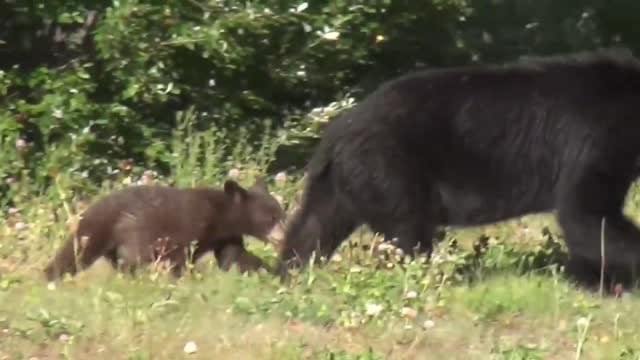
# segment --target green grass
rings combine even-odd
[[[48,287],[41,270],[64,239],[78,211],[78,203],[129,181],[121,178],[97,190],[78,191],[80,182],[70,175],[42,194],[25,183],[15,185],[13,195],[15,210],[4,207],[0,230],[0,359],[331,359],[340,360],[423,359],[485,359],[508,360],[553,359],[640,359],[640,302],[635,295],[614,300],[576,289],[568,283],[555,265],[562,236],[551,216],[533,216],[480,228],[449,231],[431,263],[414,262],[402,269],[392,257],[363,247],[366,243],[375,248],[376,236],[365,229],[359,230],[329,263],[294,275],[291,283],[283,284],[268,274],[241,275],[234,271],[226,273],[217,270],[212,256],[198,263],[195,274],[176,280],[150,268],[135,278],[123,276],[101,261],[76,278]],[[215,144],[205,132],[195,151],[181,143],[172,180],[186,187],[202,182],[218,185],[229,169],[205,154],[215,154]],[[248,183],[266,161],[239,150],[235,164],[244,164]],[[290,209],[300,184],[293,180],[272,188]],[[250,239],[248,247],[271,263],[276,259],[273,248]],[[482,254],[473,253],[471,245],[482,235],[488,237],[488,247]],[[634,189],[627,211],[637,219],[640,212],[635,206],[637,193]],[[196,352],[185,353],[185,344],[196,343]]]

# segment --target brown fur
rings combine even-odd
[[[115,192],[97,201],[84,212],[74,234],[63,246],[45,269],[46,278],[52,282],[67,273],[73,275],[92,264],[100,257],[105,256],[114,267],[122,266],[123,270],[131,272],[140,265],[160,260],[168,260],[176,277],[181,275],[192,245],[195,241],[195,248],[191,258],[194,262],[207,252],[213,251],[222,268],[235,261],[243,263],[241,267],[251,267],[257,263],[245,249],[242,240],[243,235],[249,235],[268,242],[272,230],[281,230],[285,214],[277,200],[270,195],[264,182],[259,179],[250,189],[245,189],[232,180],[227,180],[223,190],[208,188],[181,189],[162,186],[135,186]],[[226,250],[227,245],[233,246]]]

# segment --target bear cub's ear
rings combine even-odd
[[[247,195],[247,190],[246,190],[235,181],[233,180],[227,180],[224,184],[224,192],[235,200],[245,200],[245,199]]]

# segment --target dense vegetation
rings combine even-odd
[[[452,231],[432,264],[415,263],[403,270],[374,252],[376,237],[364,230],[325,268],[308,270],[287,287],[265,274],[242,277],[202,266],[201,273],[175,283],[153,272],[136,280],[90,272],[55,289],[45,287],[40,270],[67,233],[83,206],[95,195],[142,180],[188,186],[199,184],[219,185],[230,173],[248,184],[256,174],[286,172],[270,184],[289,209],[294,207],[301,169],[325,124],[387,79],[412,69],[514,59],[524,55],[539,55],[620,44],[636,50],[640,47],[640,28],[635,25],[640,2],[632,0],[566,2],[545,0],[448,0],[220,1],[80,0],[30,1],[6,0],[0,3],[0,180],[0,359],[45,358],[115,358],[144,359],[192,357],[361,359],[412,358],[457,359],[640,359],[640,327],[635,319],[640,306],[636,299],[601,299],[572,288],[557,271],[557,258],[563,255],[555,223],[543,216],[467,231]],[[271,247],[252,244],[252,250],[273,261]],[[636,191],[631,194],[628,212],[638,218]],[[471,245],[478,238],[488,243],[486,251],[476,252]]]
[[[278,131],[277,156],[270,171],[301,166],[322,125],[338,111],[367,93],[382,81],[415,68],[512,59],[524,55],[570,51],[620,43],[633,48],[640,40],[640,34],[633,15],[640,7],[635,1],[583,1],[579,6],[547,0],[482,1],[476,0],[398,1],[212,1],[73,1],[5,1],[0,7],[0,132],[3,146],[0,178],[21,178],[28,174],[43,187],[63,169],[73,169],[74,176],[103,180],[130,161],[134,172],[149,166],[168,175],[171,151],[168,141],[181,113],[189,112],[195,129],[215,129],[227,139],[241,139],[252,145],[263,140],[264,130]]]

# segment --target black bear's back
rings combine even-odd
[[[596,54],[591,56],[551,59],[488,66],[482,65],[421,71],[403,76],[387,82],[327,127],[310,167],[312,175],[328,163],[333,163],[333,173],[338,182],[356,184],[365,192],[364,185],[376,181],[379,188],[372,197],[384,190],[382,179],[393,173],[416,182],[437,184],[449,219],[454,223],[487,222],[528,212],[549,210],[553,206],[560,179],[581,161],[603,161],[594,157],[594,152],[609,146],[614,137],[627,137],[622,146],[640,145],[640,121],[636,120],[640,107],[640,66],[634,61]]]

